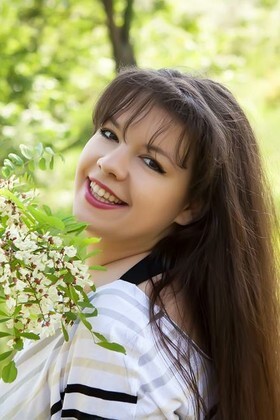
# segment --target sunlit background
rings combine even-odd
[[[245,109],[259,139],[274,196],[280,212],[280,142],[279,138],[280,110],[280,2],[272,0],[108,0],[1,0],[0,7],[0,157],[1,161],[10,151],[17,151],[20,143],[35,145],[38,141],[51,146],[64,155],[66,163],[58,165],[54,173],[39,173],[38,178],[42,189],[41,196],[52,208],[62,212],[71,212],[72,190],[75,166],[81,149],[92,133],[91,113],[94,102],[103,88],[115,75],[118,59],[128,62],[136,62],[139,67],[175,67],[185,71],[206,75],[222,82],[233,91]]]

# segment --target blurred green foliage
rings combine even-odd
[[[106,26],[106,17],[100,0],[2,0],[0,4],[1,23],[0,28],[0,145],[0,159],[17,150],[19,143],[33,145],[39,142],[52,147],[64,154],[67,163],[59,165],[53,176],[39,179],[44,187],[42,193],[51,205],[63,211],[69,211],[74,170],[80,149],[92,133],[91,112],[93,103],[106,83],[114,76],[115,65]],[[280,2],[276,0],[215,0],[211,1],[199,0],[195,2],[175,0],[134,0],[134,16],[130,35],[139,67],[176,67],[183,71],[198,72],[223,82],[233,91],[245,109],[259,137],[275,196],[280,210],[280,187],[278,163],[280,159],[278,128],[280,117],[280,81],[279,77],[280,37]],[[124,7],[125,0],[113,0],[118,18]]]

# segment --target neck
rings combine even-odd
[[[87,263],[89,266],[100,265],[104,267],[106,271],[93,270],[91,271],[93,280],[96,287],[102,286],[120,278],[122,274],[123,274],[145,257],[149,254],[149,251],[135,250],[130,249],[128,250],[120,249],[120,247],[107,246],[102,240],[99,244],[94,244],[90,246],[89,252],[100,250],[97,254],[87,260]]]

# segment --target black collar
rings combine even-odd
[[[151,257],[151,255],[148,255],[131,268],[125,273],[121,276],[121,280],[123,280],[133,284],[138,285],[143,282],[163,272],[163,264],[161,260]]]

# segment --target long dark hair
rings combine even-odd
[[[280,418],[279,357],[279,325],[277,292],[276,245],[275,233],[277,232],[272,202],[262,169],[258,147],[253,132],[245,115],[233,96],[224,86],[209,79],[186,75],[174,70],[141,70],[133,68],[124,71],[110,84],[97,103],[94,119],[96,129],[114,115],[131,108],[134,112],[127,126],[141,113],[155,105],[162,107],[184,128],[178,143],[178,164],[184,167],[192,155],[192,172],[188,196],[197,210],[191,223],[185,226],[177,226],[169,236],[161,240],[151,252],[164,261],[166,270],[162,280],[153,284],[150,313],[152,322],[166,349],[171,347],[155,316],[154,305],[161,300],[162,291],[176,280],[176,288],[186,305],[191,306],[194,321],[201,331],[205,350],[212,359],[218,386],[218,405],[217,418],[229,420],[270,420]],[[182,375],[188,388],[192,390],[195,397],[197,414],[203,412],[203,402],[190,366],[189,369],[182,367],[189,363],[187,353],[190,337],[182,336],[180,346],[176,345],[177,356],[171,351],[177,371]],[[182,145],[185,151],[182,155]]]

